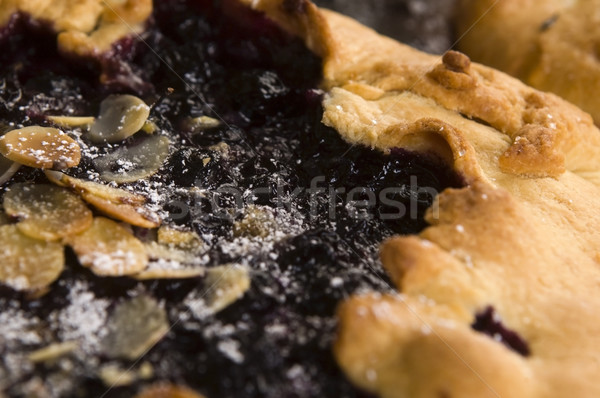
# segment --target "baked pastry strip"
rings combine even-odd
[[[476,64],[460,53],[450,51],[441,60],[386,38],[348,18],[330,11],[320,10],[307,1],[248,0],[244,3],[265,13],[289,31],[304,38],[309,47],[324,57],[325,97],[323,122],[335,128],[349,142],[371,146],[386,151],[396,147],[435,153],[465,178],[465,188],[442,191],[426,217],[430,225],[418,236],[393,237],[382,246],[382,262],[401,293],[393,296],[367,295],[353,297],[341,305],[339,334],[335,350],[339,364],[356,384],[383,397],[592,397],[600,395],[600,386],[594,378],[600,373],[600,324],[594,319],[600,312],[600,207],[596,198],[600,195],[600,133],[589,115],[552,94],[541,93],[496,70]],[[499,333],[494,339],[471,328],[478,315],[493,309],[495,321],[524,341],[524,349],[511,348]]]

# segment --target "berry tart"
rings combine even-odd
[[[42,2],[19,0],[0,3],[0,138],[2,202],[0,217],[0,318],[0,390],[7,396],[66,397],[472,397],[596,397],[600,331],[594,319],[600,310],[600,206],[600,133],[589,115],[552,94],[541,93],[496,70],[474,64],[462,53],[451,51],[436,57],[382,36],[353,20],[304,0],[196,0],[146,1],[57,0]]]

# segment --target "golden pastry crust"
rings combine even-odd
[[[471,63],[463,54],[452,52],[439,59],[380,36],[352,20],[329,11],[318,12],[309,2],[296,1],[304,6],[286,14],[285,0],[246,0],[250,6],[264,11],[294,34],[311,31],[308,44],[324,56],[324,123],[337,129],[346,140],[387,150],[395,147],[434,152],[465,177],[466,187],[442,192],[426,216],[430,225],[418,236],[393,237],[382,246],[382,262],[401,293],[394,296],[368,295],[353,297],[339,307],[340,327],[335,353],[341,367],[356,384],[383,397],[592,397],[600,395],[600,386],[594,378],[600,371],[600,324],[594,320],[600,309],[600,209],[596,199],[600,194],[600,134],[589,115],[551,94],[541,93],[494,69]],[[472,328],[475,316],[492,305],[506,327],[522,336],[532,353],[526,357]]]
[[[597,124],[600,123],[600,100],[596,94],[600,88],[600,4],[598,0],[575,1],[571,0],[553,0],[549,1],[521,0],[462,0],[458,2],[457,15],[457,33],[460,38],[458,46],[460,50],[465,52],[475,60],[497,68],[513,75],[536,88],[556,93],[577,105],[592,115]]]
[[[97,55],[109,50],[114,43],[121,39],[141,32],[152,11],[152,0],[146,0],[30,0],[3,0],[0,4],[0,27],[7,25],[11,18],[18,13],[22,13],[35,20],[48,22],[58,34],[58,47],[62,51],[83,56]]]

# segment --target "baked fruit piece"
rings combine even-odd
[[[600,101],[596,94],[600,86],[600,62],[598,57],[600,53],[600,2],[596,0],[580,1],[557,0],[545,1],[528,0],[524,1],[512,0],[505,1],[483,0],[460,0],[457,5],[456,22],[459,49],[467,54],[474,60],[499,69],[517,77],[532,86],[541,90],[553,92],[572,102],[591,114],[598,125],[600,121]]]
[[[295,14],[283,12],[276,1],[257,1],[252,5],[265,10],[289,29],[302,34],[310,46],[324,55],[326,96],[324,121],[349,141],[386,149],[399,147],[436,153],[465,178],[467,187],[443,191],[425,217],[431,225],[418,235],[392,238],[382,246],[382,260],[400,293],[396,295],[361,295],[348,300],[339,309],[340,324],[335,353],[340,365],[355,383],[384,397],[531,397],[598,396],[600,387],[594,379],[600,370],[598,355],[600,325],[593,320],[600,311],[600,295],[596,292],[600,277],[600,208],[596,199],[600,192],[600,134],[589,115],[552,94],[543,94],[500,72],[471,62],[465,55],[449,51],[441,60],[382,37],[349,19],[327,11],[319,11],[304,1]]]

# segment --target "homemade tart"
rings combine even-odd
[[[467,54],[474,60],[499,69],[517,77],[532,86],[541,90],[553,92],[577,105],[592,115],[597,125],[600,123],[600,102],[596,94],[600,86],[600,2],[596,0],[577,1],[567,0],[536,1],[502,0],[460,0],[457,5],[456,18],[457,34],[460,38],[458,48]]]
[[[97,22],[84,28],[32,23],[18,1],[2,34],[10,49],[2,54],[3,86],[1,119],[7,126],[0,151],[26,164],[3,184],[6,217],[0,238],[21,249],[54,253],[57,273],[39,283],[36,272],[2,279],[13,288],[2,292],[3,372],[15,372],[0,387],[10,395],[85,396],[98,391],[114,396],[131,396],[153,380],[170,380],[211,396],[366,396],[346,382],[331,359],[333,309],[351,293],[359,293],[341,303],[335,357],[351,382],[382,397],[532,397],[597,396],[599,328],[593,318],[600,309],[600,297],[595,293],[600,279],[600,211],[594,197],[600,193],[600,134],[589,115],[555,96],[539,92],[495,70],[474,64],[460,52],[433,57],[381,36],[354,21],[305,1],[226,1],[223,8],[199,1],[158,2],[149,21],[135,20],[134,30],[153,50],[131,36],[115,35],[118,41],[108,48],[86,41],[109,20],[106,9],[93,11]],[[408,218],[359,217],[335,197],[332,223],[329,203],[296,188],[310,188],[316,175],[326,188],[356,188],[379,195],[387,188],[401,187],[391,199],[411,210]],[[36,138],[58,126],[67,132],[69,145],[49,165],[17,146],[26,133]],[[117,268],[113,249],[107,261],[90,260],[90,249],[99,242],[114,245],[124,241],[147,261]],[[43,212],[41,228],[31,227],[37,208],[62,209],[54,190],[80,209],[66,231],[56,228],[55,212]],[[50,29],[64,33],[83,38],[85,51],[61,50],[70,63],[52,50]],[[206,198],[224,187],[250,191],[251,202],[237,207],[236,198],[217,196],[218,207]],[[382,246],[382,262],[399,291],[394,293],[372,259],[377,242],[398,233]],[[111,133],[101,128],[107,120],[130,120]],[[37,40],[46,44],[24,54],[19,48]],[[68,244],[66,267],[60,276],[62,245]],[[285,200],[297,206],[280,205],[272,193],[283,191]],[[389,203],[375,205],[376,215],[389,214]],[[106,116],[120,103],[123,119]],[[301,38],[312,55],[288,34]],[[40,61],[52,68],[39,71]]]

